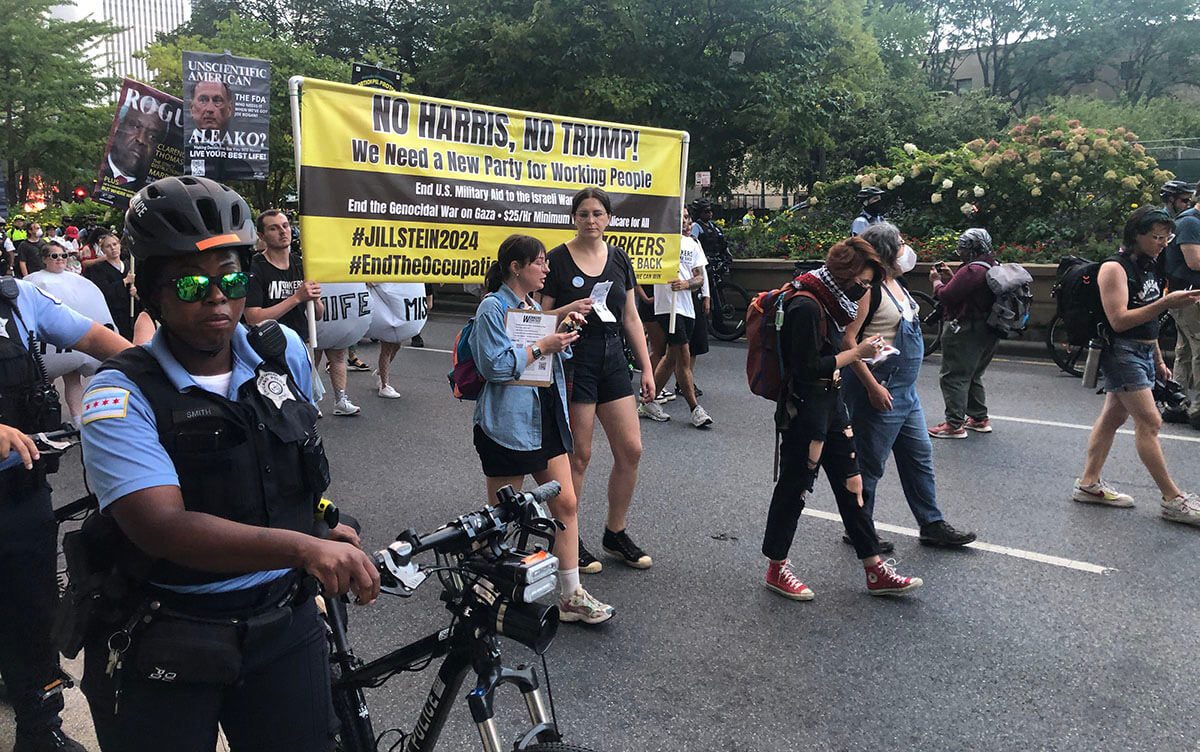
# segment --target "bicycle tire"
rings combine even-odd
[[[1055,314],[1047,328],[1046,341],[1047,348],[1053,360],[1059,368],[1069,375],[1082,377],[1083,373],[1082,361],[1086,358],[1086,347],[1072,345],[1067,341],[1064,323],[1059,315]]]
[[[711,334],[722,341],[734,341],[744,335],[746,312],[752,299],[745,289],[733,282],[727,280],[723,280],[716,285],[717,294],[714,298],[711,313]]]
[[[552,743],[539,743],[525,748],[523,752],[594,752],[588,748],[581,747],[575,745],[556,742]]]
[[[938,304],[930,295],[916,290],[909,290],[911,295],[918,304],[918,316],[921,322],[922,336],[924,343],[924,357],[927,357],[940,349],[944,325],[944,321],[940,316],[934,321],[925,321],[936,309]]]
[[[333,690],[332,695],[332,702],[335,714],[341,727],[335,739],[335,752],[375,752],[376,748],[375,740],[369,719],[358,718],[356,710],[362,695],[362,690]],[[332,671],[337,672],[336,666]]]

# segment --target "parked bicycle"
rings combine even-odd
[[[710,333],[718,339],[725,341],[734,341],[744,335],[746,312],[751,301],[751,296],[744,288],[732,281],[732,257],[725,252],[709,258],[707,269],[709,277],[711,310],[708,324]]]
[[[382,577],[382,591],[404,597],[411,596],[430,574],[436,574],[443,591],[441,597],[452,616],[448,627],[364,664],[353,652],[346,631],[346,597],[326,602],[334,708],[341,725],[337,748],[342,752],[432,752],[466,676],[472,671],[477,679],[466,699],[485,752],[509,749],[530,752],[588,752],[584,748],[562,743],[544,656],[558,628],[558,609],[535,602],[554,591],[558,561],[549,551],[560,526],[544,504],[561,490],[555,481],[528,492],[515,492],[510,485],[499,490],[496,505],[461,517],[426,535],[408,529],[386,548],[373,555]],[[376,736],[363,690],[380,686],[400,671],[423,671],[437,658],[443,658],[432,687],[410,731],[391,729]],[[495,720],[495,691],[507,683],[516,686],[523,698],[531,726],[507,748],[502,742]],[[500,636],[514,640],[542,656],[547,692],[543,695],[535,668],[527,665],[503,666]],[[418,565],[413,559],[426,551],[436,554],[436,566]],[[545,547],[529,548],[530,538],[541,538]]]
[[[1060,315],[1056,313],[1047,328],[1046,347],[1057,366],[1067,374],[1082,377],[1088,347],[1070,344],[1067,337],[1066,326]],[[1164,313],[1160,318],[1160,328],[1159,345],[1165,359],[1173,360],[1173,355],[1177,338],[1177,331],[1174,318]]]

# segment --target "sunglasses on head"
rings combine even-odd
[[[248,283],[250,276],[247,272],[232,272],[216,278],[203,275],[187,275],[166,282],[167,286],[173,286],[179,300],[186,303],[199,302],[207,297],[214,282],[225,296],[230,299],[240,299],[246,297]]]

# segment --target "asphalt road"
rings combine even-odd
[[[934,444],[940,503],[950,523],[973,530],[996,550],[941,551],[920,547],[894,471],[881,481],[876,520],[909,532],[891,532],[902,573],[922,576],[927,584],[911,597],[893,600],[868,597],[861,567],[841,540],[832,497],[822,478],[791,550],[798,575],[817,592],[814,602],[788,602],[761,587],[766,565],[759,548],[771,483],[771,405],[747,392],[744,376],[744,344],[716,344],[697,369],[705,406],[717,423],[707,432],[691,428],[681,399],[667,406],[671,423],[641,422],[645,447],[629,530],[656,562],[650,570],[634,571],[606,558],[604,572],[584,579],[589,590],[618,609],[615,619],[598,627],[563,625],[549,655],[555,706],[568,741],[597,750],[974,750],[1200,750],[1200,726],[1194,702],[1200,655],[1196,648],[1200,531],[1160,520],[1153,483],[1135,455],[1132,435],[1119,435],[1104,476],[1139,500],[1133,509],[1096,508],[1069,501],[1100,400],[1045,361],[997,360],[985,377],[995,433]],[[446,384],[449,344],[465,317],[435,315],[425,332],[426,350],[403,349],[393,368],[402,400],[378,400],[370,373],[350,374],[350,395],[364,410],[352,419],[327,416],[322,423],[335,480],[330,496],[364,521],[366,542],[377,549],[408,526],[424,531],[484,503],[484,482],[471,441],[471,404],[455,402]],[[352,613],[352,638],[361,657],[371,658],[448,624],[431,582],[410,600],[387,598]],[[433,676],[402,675],[368,696],[377,729],[412,727]],[[609,457],[600,435],[580,508],[586,541],[598,551]],[[1169,425],[1162,445],[1180,486],[1200,489],[1199,431]],[[478,740],[463,702],[443,736],[443,749],[478,749]],[[928,361],[919,386],[931,424],[941,420],[935,356]],[[524,709],[511,690],[498,701],[503,737],[515,739]],[[70,461],[57,479],[59,504],[80,492],[78,467]],[[86,738],[86,718],[73,694],[71,730]],[[507,654],[514,663],[529,657],[515,644]],[[373,365],[376,348],[363,346],[359,356]]]

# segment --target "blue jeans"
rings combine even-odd
[[[919,324],[915,319],[911,322],[901,320],[894,342],[900,353],[876,366],[873,372],[877,380],[886,385],[892,397],[892,410],[880,411],[871,405],[865,388],[851,369],[846,368],[843,377],[845,401],[851,416],[864,490],[864,508],[872,518],[877,485],[884,471],[889,452],[893,453],[906,500],[919,525],[923,526],[944,519],[936,503],[935,480],[932,462],[932,444],[916,388],[916,382],[924,352]]]

